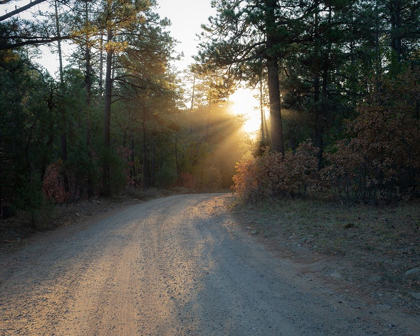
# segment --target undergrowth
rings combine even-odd
[[[420,267],[420,231],[418,224],[420,220],[419,202],[412,202],[390,207],[378,207],[366,205],[353,205],[333,203],[321,200],[301,199],[284,199],[275,201],[262,201],[251,206],[240,204],[234,209],[234,213],[240,216],[245,225],[260,233],[264,237],[278,237],[287,240],[291,248],[299,248],[304,246],[315,254],[323,254],[342,255],[355,263],[359,263],[386,278],[398,279],[401,286],[406,286],[408,290],[420,290],[420,283],[402,284],[403,274],[409,269]]]

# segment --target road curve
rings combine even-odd
[[[35,241],[24,249],[0,261],[0,335],[201,335],[353,335],[369,335],[388,334],[384,328],[379,328],[365,318],[365,312],[352,309],[336,299],[331,300],[327,291],[315,280],[302,280],[291,262],[275,258],[235,225],[225,208],[226,200],[231,196],[220,194],[174,196],[131,206],[92,223],[59,229]]]

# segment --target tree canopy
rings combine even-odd
[[[345,133],[346,120],[355,120],[353,125],[369,117],[361,115],[371,109],[387,110],[385,98],[377,99],[373,102],[370,97],[383,97],[392,91],[395,105],[401,103],[406,95],[393,90],[384,92],[384,87],[399,86],[405,81],[417,88],[419,79],[419,35],[420,3],[415,0],[362,1],[358,0],[321,1],[267,0],[263,1],[245,0],[220,0],[212,2],[218,13],[211,17],[202,34],[198,61],[202,67],[223,70],[226,75],[254,86],[259,82],[266,81],[268,88],[271,130],[271,150],[285,155],[289,151],[296,152],[299,145],[309,138],[315,146],[318,172],[331,165],[331,154],[339,151],[349,150],[350,143],[361,141],[362,133],[356,132]],[[384,189],[396,188],[397,182],[384,184],[382,173],[372,172],[376,191],[366,185],[361,188],[374,198]],[[406,127],[417,125],[419,99],[414,97],[411,102],[404,100],[405,112],[408,117]],[[398,190],[415,193],[417,182],[411,178],[410,183],[398,186]],[[408,164],[404,167],[400,166],[398,171],[402,174],[410,173],[417,176],[415,164]],[[382,161],[380,170],[385,169],[385,161],[395,169],[395,162],[388,157]],[[373,142],[377,141],[376,135],[363,133],[363,137],[370,137]],[[415,149],[407,143],[404,150],[414,153]],[[395,146],[401,135],[394,142],[375,146]],[[365,149],[358,152],[362,156],[367,154]],[[384,122],[389,126],[393,117]],[[380,120],[375,119],[375,128]],[[346,159],[354,161],[354,156]]]
[[[183,74],[174,68],[176,40],[170,34],[170,20],[158,16],[155,1],[107,0],[95,1],[56,0],[28,2],[0,15],[0,199],[3,205],[30,210],[34,214],[46,201],[60,203],[116,194],[127,188],[187,188],[191,190],[217,190],[230,188],[237,165],[234,187],[244,198],[275,197],[286,195],[307,195],[310,191],[354,201],[377,202],[382,199],[389,201],[419,194],[419,110],[420,52],[419,46],[420,4],[418,0],[310,0],[221,0],[211,1],[217,13],[204,24],[195,61]],[[251,140],[240,130],[244,119],[229,112],[229,96],[240,86],[258,89],[261,132],[252,151],[256,158],[239,163]],[[31,58],[42,44],[58,55],[60,65],[56,79]],[[64,39],[71,45],[71,54],[65,67]],[[0,7],[10,5],[9,1],[1,1]],[[264,118],[266,107],[269,111],[269,119]],[[42,11],[32,11],[42,3]]]

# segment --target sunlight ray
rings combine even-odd
[[[245,88],[239,88],[235,93],[230,96],[230,100],[232,103],[231,109],[231,113],[237,115],[241,115],[245,118],[245,122],[242,128],[244,132],[248,133],[252,137],[257,137],[261,126],[261,116],[260,111],[259,102],[255,95],[259,94],[254,90],[249,89]]]

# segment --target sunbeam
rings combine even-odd
[[[247,133],[252,137],[257,136],[260,129],[261,121],[261,116],[259,106],[259,102],[255,96],[257,93],[251,89],[239,88],[235,93],[231,95],[229,99],[232,103],[231,109],[231,113],[238,115],[242,115],[245,120],[242,130]]]

